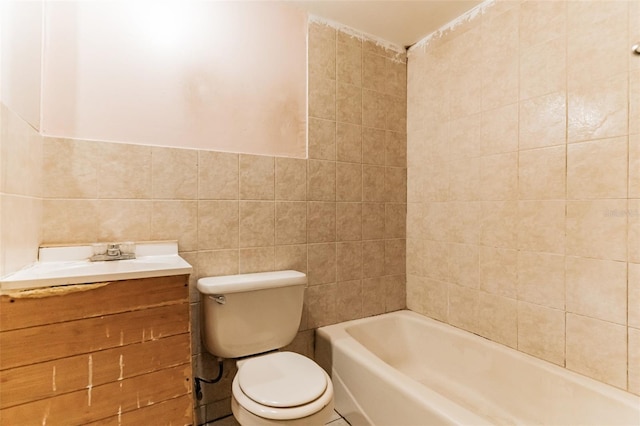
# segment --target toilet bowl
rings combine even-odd
[[[220,358],[232,358],[237,360],[238,371],[232,382],[232,411],[237,421],[243,426],[264,425],[292,425],[317,426],[324,425],[333,414],[333,387],[329,375],[314,361],[297,353],[276,351],[292,342],[298,332],[302,311],[307,275],[296,271],[277,271],[229,276],[200,278],[196,286],[203,297],[202,310],[202,334],[204,346],[212,354]]]
[[[333,412],[333,387],[330,379],[324,370],[311,360],[301,355],[290,352],[277,352],[243,360],[238,362],[238,372],[234,378],[232,386],[232,410],[235,417],[241,424],[254,425],[324,425]]]

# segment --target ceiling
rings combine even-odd
[[[479,4],[481,0],[417,0],[411,1],[395,0],[312,0],[310,1],[293,1],[298,5],[312,14],[347,26],[404,47],[412,45],[470,9]]]

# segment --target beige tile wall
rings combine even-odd
[[[0,104],[0,267],[0,277],[7,275],[33,262],[37,257],[37,252],[41,239],[42,191],[42,138],[35,129],[3,104]]]
[[[214,378],[218,364],[201,346],[199,335],[199,296],[193,285],[198,277],[296,268],[308,274],[309,285],[300,333],[290,348],[313,357],[314,327],[405,308],[406,142],[406,66],[404,56],[365,41],[316,22],[309,28],[309,160],[47,138],[44,145],[43,243],[84,243],[93,241],[178,239],[181,255],[195,267],[192,282],[192,322],[195,374]],[[205,385],[196,413],[200,422],[229,414],[231,382],[234,372],[232,363],[225,363],[226,373],[221,384]]]
[[[587,1],[499,1],[478,17],[410,51],[408,63],[408,146],[407,303],[409,308],[631,392],[640,394],[640,273],[640,164],[640,111],[640,57],[630,54],[630,46],[640,39],[640,1],[599,2]]]

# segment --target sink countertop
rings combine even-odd
[[[136,259],[92,262],[87,259],[92,256],[93,250],[92,246],[40,247],[38,261],[0,280],[0,293],[13,291],[73,284],[79,284],[145,278],[176,275],[191,274],[192,266],[179,256],[177,242],[161,242],[157,243],[144,243],[136,244]]]

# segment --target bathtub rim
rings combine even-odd
[[[551,374],[558,375],[570,381],[618,402],[638,411],[640,416],[640,397],[625,390],[589,377],[577,372],[507,346],[473,333],[456,327],[410,310],[401,310],[344,322],[318,328],[315,332],[329,342],[340,342],[340,346],[345,347],[353,354],[356,350],[367,355],[368,362],[377,362],[386,367],[383,371],[389,376],[391,370],[395,374],[400,374],[409,381],[417,383],[411,377],[396,369],[378,357],[348,332],[348,328],[380,320],[384,318],[404,318],[411,321],[424,323],[443,332],[450,333],[460,337],[470,339],[490,348],[529,364],[533,364]]]

